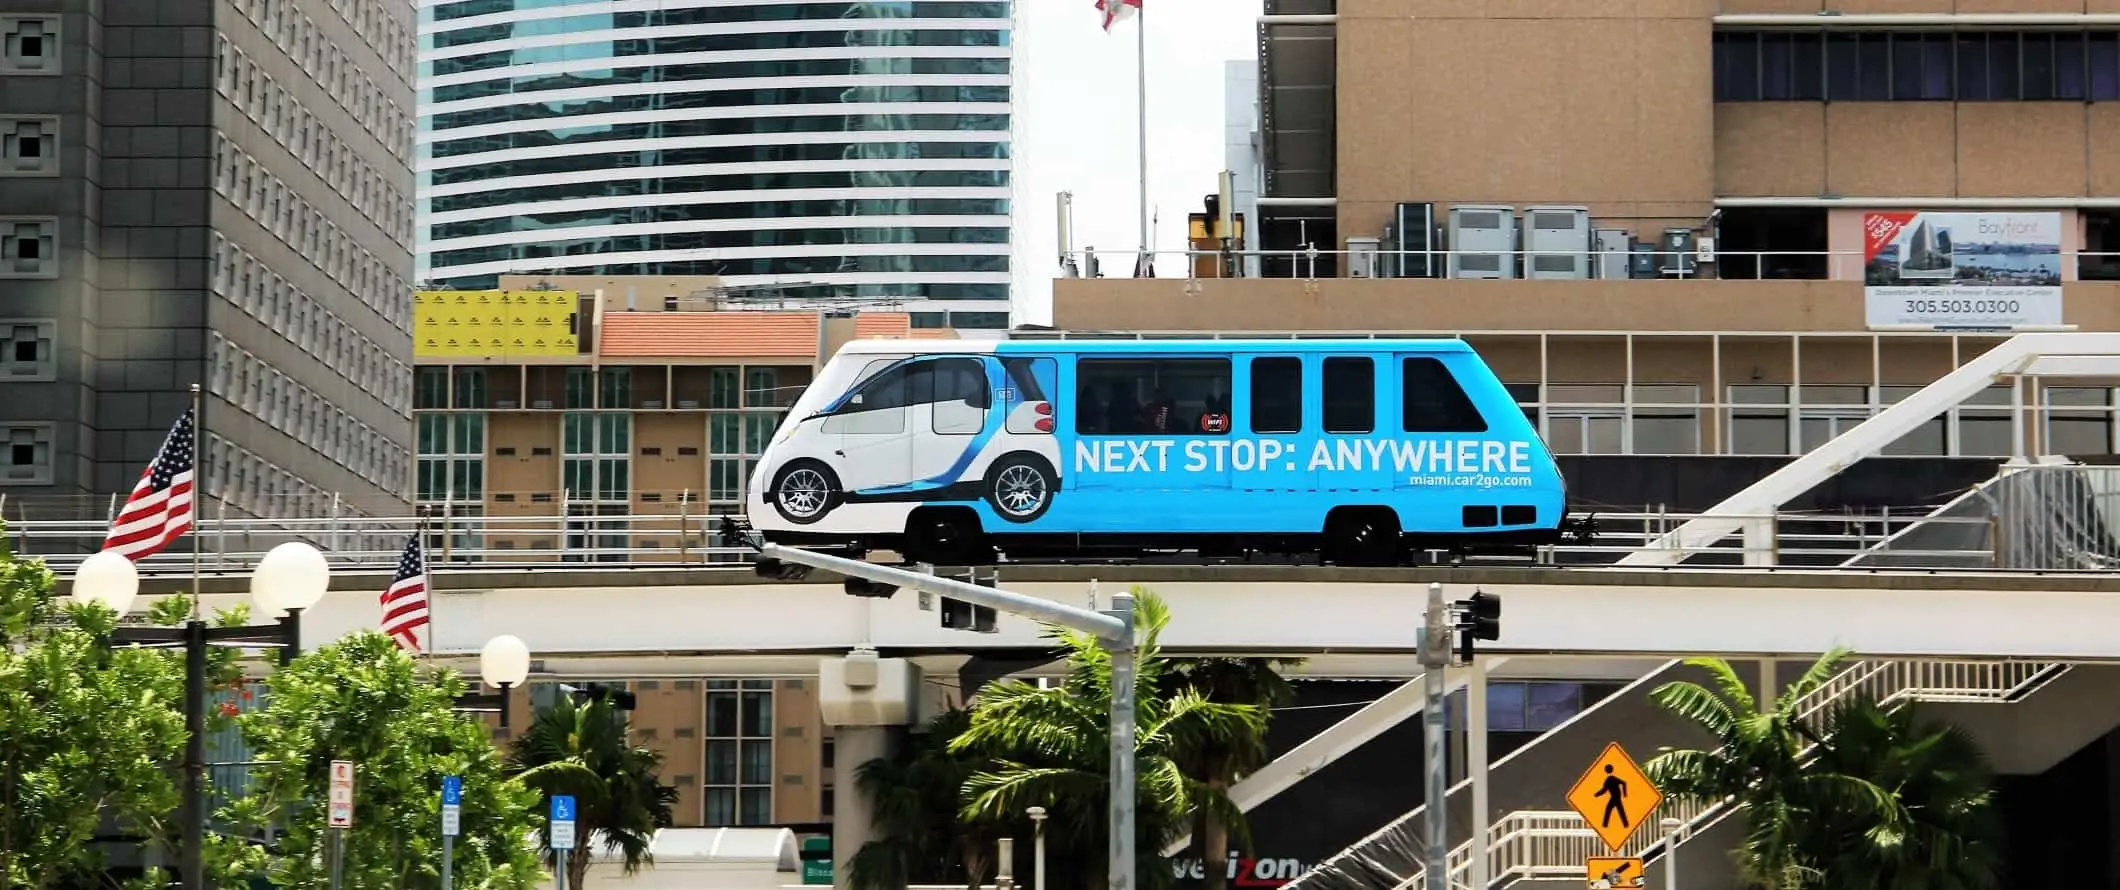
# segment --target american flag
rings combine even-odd
[[[136,561],[159,552],[192,528],[194,512],[195,452],[194,411],[188,408],[175,424],[152,462],[143,474],[114,520],[103,549]]]
[[[417,652],[420,648],[415,630],[429,624],[428,581],[421,534],[415,531],[403,553],[392,582],[380,597],[383,615],[380,630],[396,639],[402,648]]]
[[[1097,0],[1096,6],[1103,16],[1103,27],[1107,32],[1120,20],[1131,16],[1141,9],[1142,0]]]

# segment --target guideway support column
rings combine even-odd
[[[821,659],[819,669],[819,702],[823,722],[835,728],[834,768],[836,775],[832,840],[834,888],[850,888],[850,860],[875,834],[872,812],[855,779],[863,763],[892,755],[900,728],[916,722],[921,680],[920,668],[905,659],[881,659],[873,649],[857,648],[842,658]]]

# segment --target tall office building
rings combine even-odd
[[[1007,326],[1010,235],[1011,7],[1007,0],[779,3],[724,0],[570,3],[565,0],[448,0],[421,4],[419,277],[439,288],[491,288],[501,274],[712,276],[763,304],[857,303],[911,312],[920,327],[999,328]]]
[[[406,4],[372,0],[13,0],[0,13],[0,349],[8,396],[0,401],[0,491],[9,497],[8,515],[104,517],[111,497],[127,492],[189,402],[191,385],[204,384],[205,513],[324,515],[335,496],[345,511],[403,512],[411,479],[411,187],[414,15]]]

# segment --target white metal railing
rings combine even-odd
[[[429,533],[428,560],[436,566],[507,568],[567,563],[606,567],[733,564],[747,559],[748,551],[719,546],[721,515],[671,514],[459,516],[424,520]],[[1983,517],[1935,517],[1913,508],[1895,513],[1784,512],[1770,519],[1776,533],[1766,538],[1765,549],[1748,548],[1745,536],[1731,536],[1691,552],[1719,563],[1690,569],[1727,567],[1835,570],[1857,553],[1890,553],[1896,567],[1940,571],[1991,571],[2002,567],[1991,548],[1922,550],[1889,546],[1894,533],[1921,522],[1987,527]],[[210,572],[245,570],[275,544],[300,538],[320,547],[338,570],[384,570],[394,567],[410,533],[423,521],[411,516],[361,517],[246,518],[206,516],[195,526],[202,568]],[[1602,566],[1663,539],[1668,530],[1703,514],[1656,512],[1597,512],[1598,538],[1590,543],[1564,543],[1538,548],[1536,563],[1582,567]],[[109,528],[103,519],[26,519],[0,498],[7,542],[20,555],[43,557],[54,568],[68,567],[99,547]],[[141,561],[143,574],[189,573],[192,563],[192,538],[188,536],[165,552]]]
[[[1866,696],[1886,706],[1910,701],[2006,703],[2023,698],[2068,670],[2067,664],[2007,660],[1878,660],[1854,662],[1795,704],[1799,719],[1809,719],[1833,706]],[[1584,862],[1589,857],[1608,856],[1652,858],[1664,852],[1667,835],[1646,825],[1615,853],[1609,851],[1584,819],[1573,811],[1524,810],[1510,813],[1489,825],[1485,844],[1490,885],[1512,879],[1584,879]],[[1724,802],[1689,801],[1667,798],[1657,814],[1657,819],[1676,818],[1685,826],[1682,836],[1697,835],[1734,811]],[[1450,885],[1470,890],[1475,843],[1469,839],[1449,852]],[[1417,866],[1392,890],[1408,890],[1419,885],[1425,870]]]
[[[1594,244],[1579,250],[1400,248],[1387,242],[1363,249],[1325,248],[1202,250],[1155,249],[1146,252],[1156,277],[1200,280],[1231,277],[1272,278],[1448,278],[1454,280],[1581,280],[1611,279],[1659,280],[1815,280],[1862,283],[1869,258],[1864,250],[1728,250],[1717,244],[1706,252],[1693,245],[1676,249],[1651,240],[1647,244],[1602,249]],[[1060,278],[1138,278],[1143,252],[1136,248],[1108,249],[1091,246],[1060,253]],[[2059,250],[2060,283],[2120,280],[2120,252]],[[1557,259],[1563,262],[1551,268],[1541,268],[1540,259]]]

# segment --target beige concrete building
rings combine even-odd
[[[1254,115],[1232,123],[1232,162],[1257,277],[1180,279],[1065,278],[1055,284],[1053,326],[1065,332],[1438,334],[1474,340],[1560,454],[1784,456],[1809,449],[2019,329],[2115,330],[2120,323],[2120,259],[2111,234],[2120,191],[2120,50],[2120,1],[2100,0],[1549,0],[1469,4],[1422,0],[1268,0]],[[1895,456],[2005,457],[2024,449],[2083,455],[2114,450],[2111,381],[2050,380],[2017,394],[2001,386],[1893,446]],[[2016,398],[2044,408],[2013,445],[2009,407]],[[1452,209],[1506,223],[1497,241]]]

